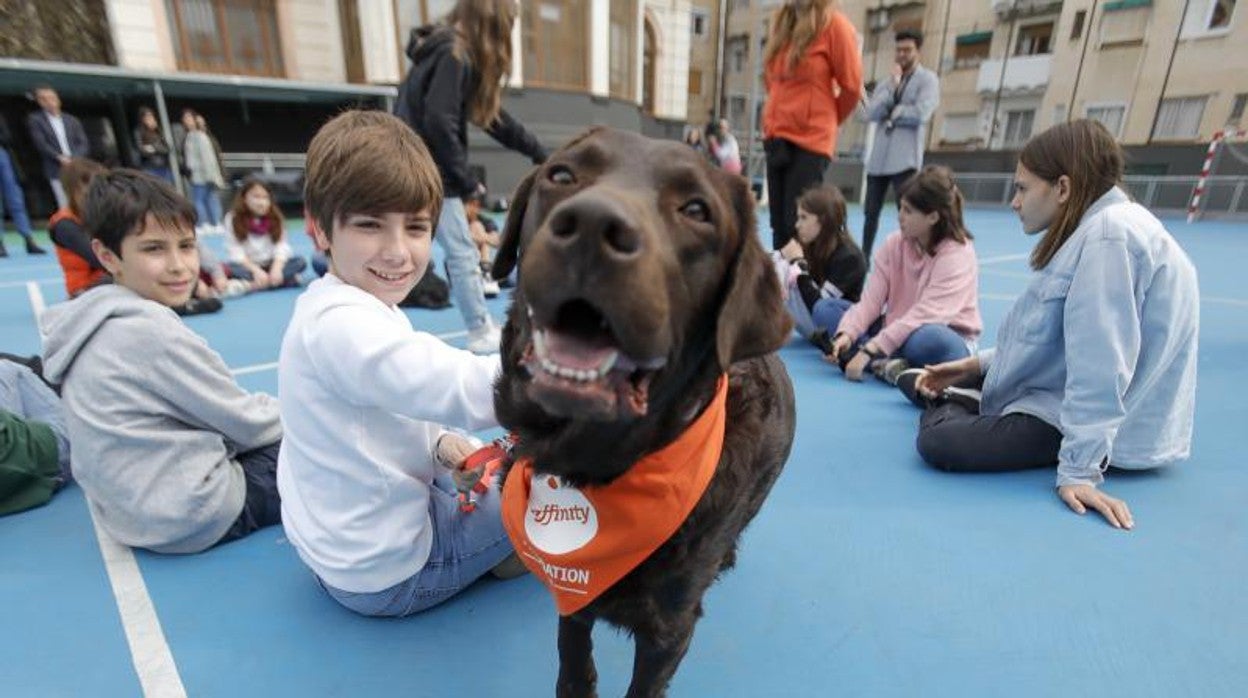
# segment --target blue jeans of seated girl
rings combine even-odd
[[[298,282],[298,275],[307,267],[307,262],[303,257],[295,256],[286,261],[282,271],[283,285],[289,286],[294,285]],[[248,281],[253,281],[253,276],[250,270],[241,263],[233,262],[228,262],[224,265],[230,278],[239,278]],[[267,271],[269,264],[261,265]]]
[[[447,474],[441,474],[430,488],[429,509],[433,540],[429,557],[424,567],[408,579],[382,591],[370,593],[354,593],[337,589],[320,580],[321,585],[339,603],[351,610],[366,616],[406,616],[428,609],[449,599],[495,567],[514,551],[501,521],[501,492],[493,488],[478,496],[476,509],[471,512],[460,512],[454,486]]]
[[[970,350],[964,338],[946,325],[936,324],[925,324],[914,330],[895,354],[906,360],[911,366],[920,367],[964,358],[970,355]],[[816,326],[826,329],[829,335],[834,335],[844,314],[853,305],[845,299],[822,299],[816,303],[812,312],[812,318]],[[881,323],[877,322],[855,344],[855,349],[868,341],[880,330]]]

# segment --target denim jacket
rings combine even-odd
[[[1058,428],[1062,434],[1056,485],[1100,483],[1106,464],[1127,468],[1154,468],[1189,456],[1195,399],[1199,297],[1195,267],[1159,220],[1115,186],[1091,206],[1076,229],[1015,304],[999,329],[996,348],[979,353],[985,377],[981,410],[984,415],[1028,413]]]

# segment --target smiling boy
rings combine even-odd
[[[44,372],[49,381],[61,384],[74,471],[98,524],[120,543],[164,553],[194,553],[281,521],[275,481],[276,457],[282,433],[276,402],[270,396],[242,391],[221,358],[171,310],[189,301],[199,269],[194,213],[189,203],[161,179],[132,170],[116,170],[96,177],[86,195],[85,220],[96,255],[115,282],[91,289],[69,302],[49,308],[40,318],[44,338]]]
[[[343,606],[363,615],[400,616],[418,612],[446,600],[492,569],[500,576],[519,569],[501,522],[498,491],[484,493],[473,512],[460,511],[448,468],[458,466],[473,448],[468,440],[444,426],[473,430],[496,426],[492,384],[500,369],[499,356],[478,356],[450,346],[428,333],[414,331],[408,316],[396,306],[425,273],[442,194],[438,173],[423,142],[401,120],[379,111],[347,111],[324,125],[308,148],[304,215],[317,248],[328,254],[330,272],[310,285],[299,300],[283,341],[279,364],[279,390],[286,433],[277,474],[288,538],[327,592]]]

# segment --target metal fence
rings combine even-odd
[[[1197,175],[1164,176],[1132,175],[1124,178],[1125,187],[1134,199],[1151,211],[1186,212],[1198,179]],[[1207,181],[1206,194],[1202,201],[1201,214],[1212,217],[1248,218],[1248,176],[1212,176]],[[1012,194],[1013,175],[1006,173],[958,173],[957,180],[966,201],[971,204],[988,205],[1008,205]]]

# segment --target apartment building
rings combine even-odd
[[[961,151],[1014,151],[1033,134],[1070,117],[1090,117],[1102,121],[1128,148],[1195,152],[1225,125],[1247,125],[1248,82],[1242,70],[1248,63],[1248,11],[1239,0],[842,0],[837,5],[859,29],[866,83],[887,77],[891,65],[894,33],[906,27],[924,32],[923,62],[941,75],[942,99],[929,130],[928,149],[952,154]],[[766,98],[758,78],[765,31],[778,0],[729,0],[724,62],[724,110],[744,132],[751,110]],[[842,159],[860,158],[867,142],[868,128],[860,122],[845,125],[837,145]],[[1192,166],[1190,154],[1183,157],[1185,170]]]

